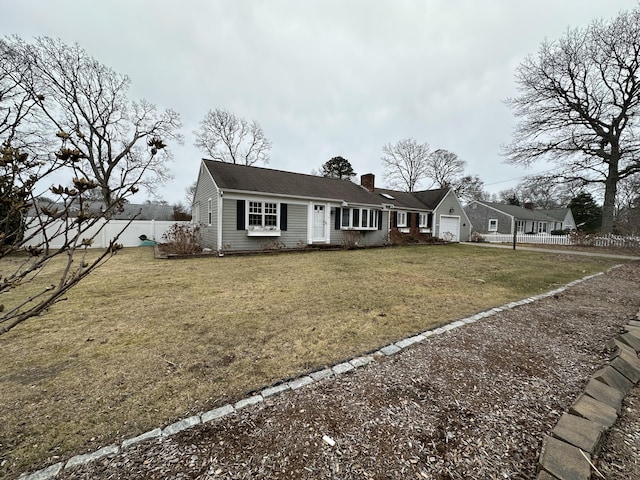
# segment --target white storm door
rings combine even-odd
[[[313,209],[313,241],[326,241],[327,231],[326,212],[325,205],[318,204],[314,204]]]

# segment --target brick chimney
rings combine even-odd
[[[523,208],[530,210],[534,210],[535,204],[532,202],[526,202],[523,204]]]
[[[361,186],[365,187],[368,191],[373,192],[374,192],[375,184],[375,175],[370,173],[368,174],[363,174],[361,177]]]

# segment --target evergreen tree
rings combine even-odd
[[[587,233],[594,233],[600,230],[602,219],[602,209],[595,201],[590,193],[582,192],[572,199],[568,206],[571,210],[578,230],[581,230]]]
[[[338,156],[330,159],[322,165],[322,176],[330,178],[333,178],[349,180],[356,174],[348,160],[340,156]]]

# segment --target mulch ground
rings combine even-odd
[[[65,471],[58,478],[73,479],[195,478],[200,479],[471,479],[534,479],[542,440],[583,389],[591,374],[607,361],[605,345],[640,308],[640,262],[635,262],[615,269],[577,285],[556,296],[524,305],[427,339],[391,357],[377,357],[370,365],[270,399],[220,419],[172,436],[137,445],[113,457]],[[597,463],[613,478],[639,478],[636,460],[640,439],[638,435],[640,396],[636,389],[625,402],[625,415],[614,428]]]

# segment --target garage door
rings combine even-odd
[[[450,241],[455,242],[459,242],[460,226],[460,218],[456,216],[448,216],[440,215],[440,221],[439,238]]]

